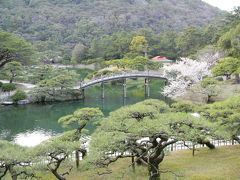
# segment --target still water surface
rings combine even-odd
[[[57,122],[60,117],[73,113],[76,109],[80,108],[89,107],[98,107],[107,115],[112,111],[126,105],[133,104],[146,99],[144,91],[143,81],[135,81],[129,80],[127,86],[127,98],[124,99],[122,96],[122,87],[119,85],[110,85],[108,82],[105,86],[105,99],[101,99],[101,91],[99,85],[92,87],[86,88],[85,93],[86,97],[85,100],[66,102],[51,103],[41,104],[32,104],[17,106],[0,106],[0,139],[4,139],[15,142],[18,144],[26,146],[32,146],[36,145],[52,136],[57,135],[65,131]],[[161,95],[161,90],[163,86],[164,82],[160,80],[154,80],[150,81],[150,98],[163,99],[165,98]],[[95,128],[91,123],[88,127],[89,133],[93,132]]]

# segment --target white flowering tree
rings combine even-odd
[[[172,65],[168,66],[164,66],[164,74],[165,78],[167,78],[169,83],[164,89],[163,93],[167,96],[173,97],[177,97],[183,95],[186,91],[189,88],[193,85],[199,82],[203,79],[203,77],[211,75],[210,67],[210,63],[201,61],[198,61],[186,58],[181,58],[181,61],[179,61]]]
[[[222,51],[218,51],[215,47],[211,46],[206,46],[206,47],[200,50],[197,54],[197,55],[196,59],[201,62],[206,62],[208,63],[210,68],[213,68],[215,66],[219,59],[220,59],[225,57],[225,53]]]

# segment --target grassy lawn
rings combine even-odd
[[[170,170],[183,177],[176,177],[170,173],[166,173],[162,174],[161,179],[166,180],[230,180],[240,180],[240,146],[238,145],[236,146],[230,146],[220,147],[215,150],[210,150],[206,148],[203,148],[196,152],[195,157],[192,157],[190,150],[185,150],[169,153],[165,158],[161,166],[161,170]],[[93,175],[89,172],[74,172],[66,179],[73,180],[111,180],[115,179],[134,180],[143,180],[148,179],[146,167],[140,167],[136,168],[136,173],[134,174],[131,167],[128,167],[130,163],[130,159],[123,159],[110,166],[114,172],[112,174],[108,175],[99,176]]]
[[[166,158],[162,164],[162,169],[169,169],[174,172],[184,175],[184,177],[179,179],[190,180],[235,180],[240,179],[240,146],[227,146],[223,147],[220,147],[215,150],[210,150],[206,148],[202,149],[196,153],[195,157],[190,156],[190,151],[181,151],[175,152]]]
[[[240,90],[240,84],[232,84],[228,82],[223,83],[225,84],[220,85],[219,89],[221,90],[216,97],[213,97],[213,100],[218,101],[224,100],[229,98],[235,95],[239,94]]]
[[[161,170],[169,170],[180,176],[180,178],[170,173],[165,173],[161,175],[161,180],[240,180],[240,145],[231,146],[219,147],[214,150],[210,150],[206,148],[203,148],[196,152],[195,157],[192,157],[192,152],[189,150],[184,150],[170,153],[166,155],[164,160],[161,166]],[[110,166],[113,172],[112,174],[99,176],[94,174],[94,172],[81,172],[81,166],[79,171],[73,170],[69,176],[65,176],[67,180],[147,180],[148,176],[147,167],[137,167],[134,174],[132,168],[128,166],[132,163],[130,159],[121,159]],[[43,180],[56,180],[56,178],[49,173],[45,172],[41,174]],[[9,176],[3,180],[8,180],[11,178]]]

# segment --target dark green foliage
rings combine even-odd
[[[35,53],[34,48],[31,44],[27,42],[23,39],[15,36],[14,35],[4,31],[0,30],[0,67],[4,66],[5,64],[10,62],[13,61],[17,61],[21,62],[28,65],[33,58],[34,54]],[[1,11],[0,13],[1,15]]]
[[[75,111],[72,115],[68,115],[60,118],[58,121],[60,123],[65,127],[69,126],[73,124],[77,124],[78,126],[77,130],[79,134],[81,131],[87,124],[90,120],[96,120],[104,116],[101,110],[97,108],[83,108]]]
[[[136,37],[132,37],[134,38],[132,39],[130,47],[129,47],[131,51],[139,53],[143,55],[147,58],[147,55],[149,44],[145,36],[134,36]]]
[[[3,83],[1,81],[0,84],[0,89],[2,87]]]
[[[203,48],[207,45],[211,45],[215,44],[218,40],[221,34],[218,33],[220,27],[212,25],[210,25],[203,28],[199,28],[195,26],[192,26],[185,29],[182,35],[177,38],[176,43],[178,50],[178,55],[184,57],[196,54],[197,52],[198,51]]]
[[[2,91],[4,92],[8,92],[12,91],[16,89],[16,85],[11,83],[6,83],[2,85]]]
[[[183,112],[170,112],[170,107],[159,100],[147,100],[136,104],[123,107],[113,112],[111,112],[109,116],[100,121],[100,125],[97,130],[93,133],[90,146],[90,154],[86,161],[88,169],[93,168],[95,172],[109,171],[111,167],[108,165],[122,158],[127,158],[131,157],[134,164],[143,165],[148,168],[149,174],[149,179],[154,180],[160,179],[161,170],[159,172],[159,164],[163,161],[165,154],[164,150],[166,147],[179,141],[192,141],[194,144],[207,142],[211,138],[218,137],[217,133],[219,133],[214,124],[209,122],[202,118],[198,118],[194,117],[190,114]],[[115,151],[119,154],[114,155]],[[129,152],[127,154],[123,152]]]
[[[171,107],[173,111],[178,112],[187,112],[185,113],[190,112],[195,112],[196,108],[196,104],[195,106],[192,102],[188,101],[181,101],[171,104]]]
[[[119,74],[123,72],[121,69],[107,70],[109,69],[102,69],[100,70],[95,72],[88,75],[87,78],[92,79],[93,78],[100,77],[106,75]]]
[[[171,110],[168,104],[167,105],[164,101],[160,101],[156,99],[150,99],[137,103],[139,105],[145,105],[153,107],[157,109],[159,113],[166,113],[171,111]]]
[[[80,79],[79,80],[79,75],[75,72],[74,71],[70,71],[67,69],[52,68],[49,66],[43,66],[38,69],[36,69],[39,74],[36,74],[36,78],[40,80],[37,87],[33,88],[30,93],[33,97],[34,100],[38,102],[51,101],[62,101],[67,100],[80,99],[82,98],[81,93],[81,91],[73,89],[73,88]]]
[[[93,64],[91,63],[101,64],[104,60],[104,59],[100,57],[101,58],[98,58],[88,59],[81,62],[83,64]]]
[[[201,86],[204,88],[206,88],[212,85],[214,85],[218,84],[218,79],[215,79],[211,77],[208,77],[204,78],[201,82]]]
[[[55,71],[56,73],[58,70],[53,68],[52,66],[48,65],[41,65],[35,68],[31,68],[29,71],[30,77],[28,80],[28,81],[34,83],[34,84],[38,83],[43,80],[52,78],[52,77],[56,75]]]
[[[224,24],[222,28],[222,31],[225,32],[229,31],[232,28],[236,27],[240,22],[240,6],[236,7],[235,8],[232,12],[227,14],[225,19],[224,20]]]
[[[175,32],[165,32],[159,36],[155,35],[151,36],[152,37],[148,39],[150,45],[149,46],[149,55],[152,56],[162,55],[165,56],[170,59],[174,60],[178,58],[179,57],[178,53],[179,54],[177,46],[177,41],[176,41],[179,35]]]
[[[27,96],[25,92],[21,90],[19,90],[11,97],[14,102],[18,102],[17,101],[26,99]]]
[[[75,45],[75,46],[72,52],[72,54],[71,60],[74,64],[74,62],[78,63],[86,59],[88,50],[86,46],[79,44]]]
[[[219,40],[217,44],[219,48],[223,49],[224,51],[228,53],[228,55],[233,57],[240,58],[240,40],[239,36],[240,32],[240,23],[235,27],[234,27],[224,34]]]
[[[235,74],[239,74],[239,71],[238,73],[240,66],[240,58],[229,57],[225,57],[227,58],[220,59],[218,63],[212,70],[214,76],[219,76],[224,75],[222,76],[227,76],[228,79],[230,77],[230,75]]]
[[[31,179],[35,177],[34,169],[31,167],[32,157],[27,148],[17,145],[11,142],[0,140],[0,149],[1,147],[0,156],[0,161],[1,159],[0,168],[0,179],[5,179],[9,172],[13,180],[22,179]]]
[[[8,79],[10,83],[12,83],[14,79],[18,76],[19,76],[23,74],[23,67],[21,63],[20,62],[12,61],[13,62],[9,62],[6,64],[5,65],[3,69],[3,75]]]
[[[146,68],[150,70],[155,70],[159,69],[162,65],[161,63],[157,62],[150,61],[148,58],[141,56],[136,56],[136,57],[132,59],[128,58],[119,59],[107,61],[105,64],[105,65],[109,66],[111,65],[119,67],[117,68],[129,69],[142,71],[146,69]]]
[[[141,29],[151,29],[157,34],[174,30],[181,31],[190,25],[202,26],[212,21],[217,18],[220,18],[223,13],[215,8],[211,7],[200,0],[190,1],[182,1],[174,0],[170,1],[148,0],[108,0],[104,1],[94,0],[26,0],[0,0],[0,10],[1,18],[0,28],[10,32],[14,32],[21,35],[36,46],[40,52],[41,60],[47,60],[51,59],[54,61],[64,59],[70,60],[72,51],[75,45],[79,43],[89,48],[89,58],[102,57],[105,59],[115,59],[122,58],[122,53],[127,50],[129,42],[128,35],[120,39],[112,34],[119,32],[132,32]],[[161,46],[165,48],[160,52],[156,52],[157,48],[150,49],[151,53],[155,51],[154,55],[160,53],[171,58],[176,57],[167,48],[167,46]],[[149,48],[153,42],[149,41]],[[106,49],[104,50],[96,50],[94,49]],[[134,35],[142,35],[136,33]],[[108,37],[109,35],[114,37]]]
[[[88,58],[92,59],[95,58],[100,58],[108,60],[111,59],[123,58],[124,54],[130,51],[129,48],[131,40],[133,36],[133,34],[132,33],[120,32],[116,32],[118,33],[114,33],[111,35],[106,35],[102,37],[100,38],[102,39],[97,39],[93,41],[90,43],[90,47],[88,53]]]
[[[221,77],[217,77],[216,80],[219,81],[223,81],[223,78]]]
[[[178,53],[185,57],[191,54],[192,54],[196,53],[199,48],[202,47],[202,43],[201,42],[203,37],[202,33],[199,28],[193,27],[189,27],[184,30],[184,34],[183,35],[179,37],[177,44],[178,45],[178,49],[181,51]]]
[[[240,131],[240,96],[238,95],[232,97],[227,100],[220,102],[216,102],[212,104],[202,106],[200,110],[199,111],[203,116],[211,121],[219,123],[221,128],[225,129],[225,131],[230,133],[233,139],[239,142],[240,144],[240,137],[239,139]]]
[[[95,121],[103,117],[103,114],[101,110],[97,108],[84,108],[73,111],[75,112],[71,115],[68,115],[60,118],[58,121],[60,123],[64,126],[62,127],[67,127],[72,125],[74,124],[78,126],[76,131],[73,132],[73,131],[68,132],[67,135],[64,136],[64,139],[73,142],[78,142],[80,141],[80,137],[84,137],[84,133],[88,131],[87,130],[83,128],[85,128],[89,122],[90,121]],[[86,148],[80,147],[79,146],[76,152],[76,163],[77,169],[79,166],[79,152],[83,153],[82,154],[83,159],[84,158],[87,152]]]
[[[220,86],[219,86],[222,82],[212,77],[207,77],[209,76],[205,77],[200,83],[200,87],[199,85],[196,89],[197,91],[203,93],[201,94],[207,95],[208,99],[207,97],[207,102],[209,103],[213,100],[212,97],[217,96],[220,91]]]
[[[69,134],[68,131],[66,136],[65,132],[63,135],[49,139],[49,140],[42,143],[32,149],[32,156],[34,157],[35,163],[40,163],[38,162],[44,161],[44,163],[38,165],[38,169],[46,171],[46,170],[51,172],[58,180],[67,180],[64,176],[68,175],[73,167],[72,168],[71,160],[72,159],[68,158],[75,150],[77,150],[81,143],[77,142],[69,141],[69,140],[68,136]],[[62,168],[63,163],[65,166],[65,168]],[[64,173],[60,173],[60,171],[65,171]]]

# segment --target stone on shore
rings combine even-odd
[[[11,101],[10,101],[5,101],[0,104],[5,105],[11,105],[15,103]]]
[[[17,103],[17,104],[22,105],[28,104],[30,102],[27,100],[19,100]]]

